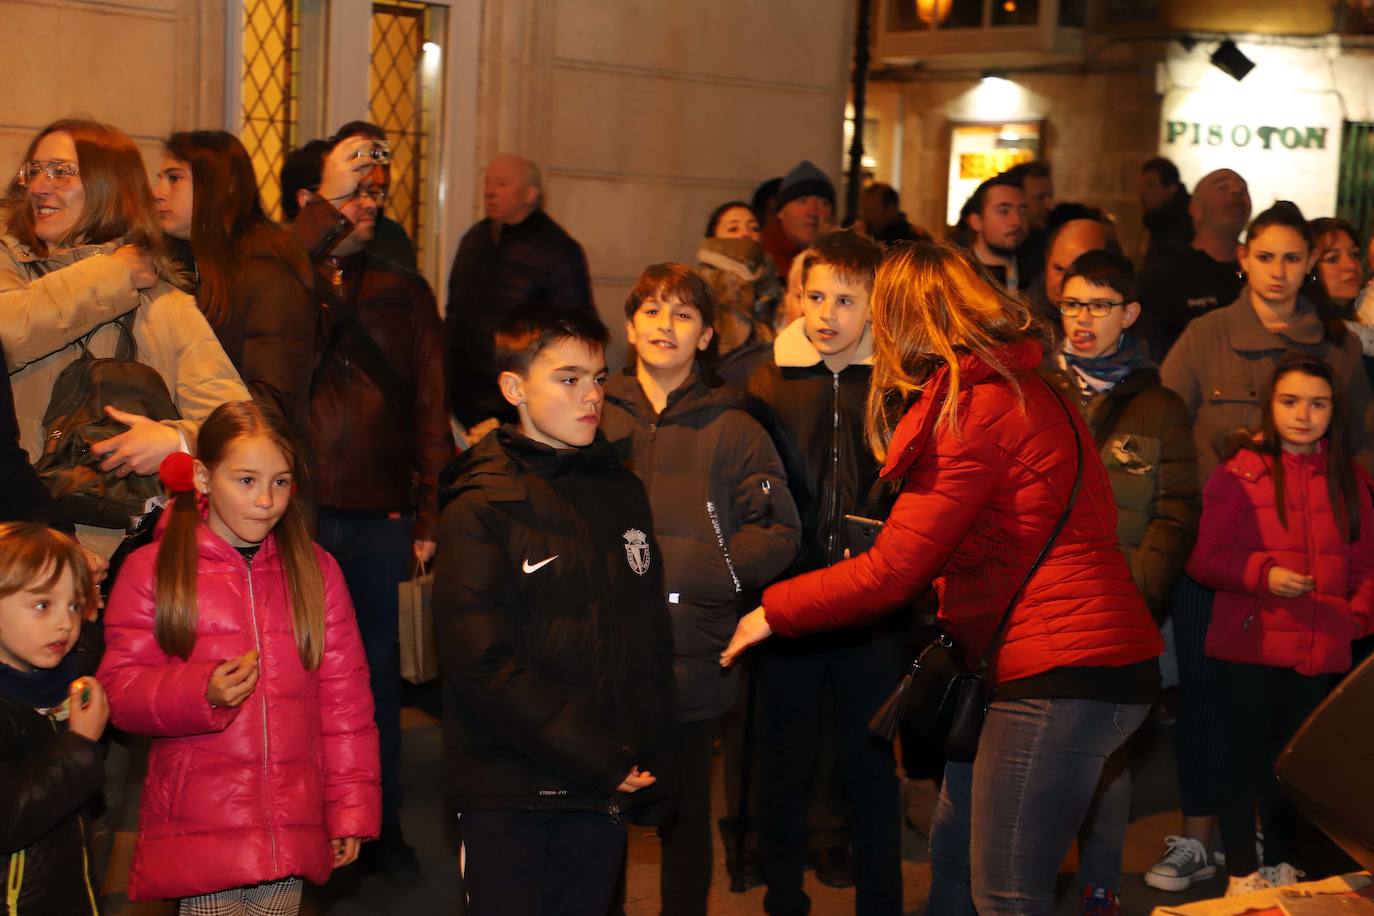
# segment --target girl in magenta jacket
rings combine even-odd
[[[153,737],[129,884],[130,899],[183,898],[181,913],[243,913],[248,905],[269,902],[281,913],[296,913],[304,878],[319,883],[356,858],[360,842],[378,835],[380,814],[378,743],[366,662],[345,583],[334,559],[310,541],[299,504],[292,499],[302,462],[281,418],[272,408],[250,402],[231,402],[216,408],[200,429],[198,461],[173,456],[164,463],[163,480],[174,496],[160,541],[132,553],[118,578],[106,616],[107,649],[98,675],[108,691],[113,722],[126,731]]]
[[[1217,590],[1206,640],[1206,654],[1222,661],[1232,760],[1220,820],[1230,879],[1228,894],[1293,883],[1300,874],[1288,860],[1294,815],[1275,785],[1272,766],[1279,752],[1329,690],[1331,677],[1351,668],[1351,641],[1374,630],[1374,510],[1365,480],[1348,455],[1341,396],[1332,367],[1317,357],[1291,351],[1280,360],[1270,381],[1259,435],[1234,437],[1232,453],[1207,481],[1198,542],[1186,569],[1196,580]],[[1264,832],[1262,863],[1255,851],[1255,815],[1257,803]]]

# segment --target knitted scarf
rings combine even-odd
[[[1067,338],[1060,356],[1064,365],[1073,371],[1084,397],[1109,390],[1137,369],[1149,364],[1148,345],[1143,341],[1137,341],[1132,335],[1123,332],[1114,351],[1099,357],[1083,357],[1073,352]]]
[[[79,671],[75,655],[70,653],[53,669],[38,669],[25,673],[0,662],[0,694],[12,701],[38,709],[50,709],[61,705],[68,697],[71,682],[77,679]]]

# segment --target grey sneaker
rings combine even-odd
[[[1190,837],[1170,836],[1166,838],[1167,853],[1148,870],[1144,877],[1145,883],[1154,888],[1167,891],[1179,891],[1187,889],[1194,883],[1212,878],[1218,870],[1203,843]]]

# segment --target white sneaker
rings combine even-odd
[[[1262,866],[1258,871],[1271,886],[1277,887],[1286,886],[1298,883],[1300,879],[1305,876],[1305,872],[1297,869],[1288,863],[1281,863],[1275,866]]]
[[[1144,877],[1145,883],[1154,888],[1167,891],[1179,891],[1187,889],[1194,883],[1212,878],[1216,873],[1217,867],[1212,861],[1204,844],[1198,840],[1188,837],[1170,836],[1166,838],[1167,853],[1148,870]]]
[[[1275,887],[1266,877],[1262,869],[1243,877],[1229,877],[1225,896],[1229,897],[1244,895]]]

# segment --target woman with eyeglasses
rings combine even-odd
[[[48,124],[31,142],[0,206],[0,341],[9,359],[21,443],[33,461],[44,453],[44,419],[59,375],[87,349],[95,357],[115,356],[126,324],[136,348],[136,360],[155,369],[165,382],[180,418],[160,421],[106,407],[107,413],[125,430],[90,447],[104,475],[152,475],[170,452],[193,449],[200,421],[222,402],[247,398],[248,392],[193,299],[170,283],[174,270],[166,255],[144,163],[134,142],[117,128],[87,120],[67,119]],[[77,532],[89,547],[108,556],[122,531],[81,525]]]
[[[274,404],[297,433],[301,435],[310,382],[319,302],[313,288],[314,273],[305,250],[289,232],[268,219],[263,210],[250,157],[236,136],[223,131],[205,130],[172,134],[167,140],[154,191],[157,213],[173,254],[184,270],[198,305],[255,399]]]
[[[1218,443],[1233,430],[1261,426],[1265,386],[1283,354],[1294,349],[1320,358],[1332,366],[1348,413],[1348,449],[1366,469],[1374,469],[1370,383],[1362,366],[1360,345],[1309,279],[1320,254],[1311,228],[1295,204],[1281,200],[1254,218],[1237,253],[1245,284],[1236,302],[1191,321],[1163,361],[1160,372],[1163,383],[1182,398],[1192,419],[1200,486],[1204,486],[1219,462]],[[1171,604],[1180,682],[1176,751],[1183,819],[1181,835],[1167,837],[1168,852],[1143,877],[1154,888],[1177,891],[1215,875],[1220,864],[1214,854],[1216,821],[1228,776],[1220,668],[1202,652],[1215,594],[1185,574],[1178,582]]]

